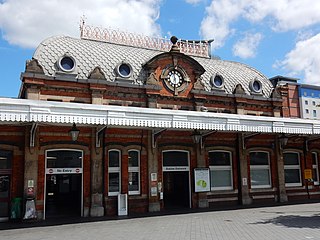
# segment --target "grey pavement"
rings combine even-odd
[[[244,240],[280,240],[288,239],[292,240],[313,239],[320,240],[320,203],[309,203],[307,204],[302,204],[268,207],[252,208],[220,211],[216,211],[159,216],[123,219],[119,220],[112,220],[50,226],[22,228],[0,231],[0,240],[36,240],[40,239],[44,240],[59,239],[77,240],[86,239],[98,240],[113,239],[118,240],[125,239],[136,240],[141,239],[156,240],[199,239],[204,240],[208,239],[227,240],[231,239]]]

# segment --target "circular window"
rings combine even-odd
[[[254,92],[259,93],[261,92],[262,88],[261,82],[257,80],[255,80],[251,82],[251,88]]]
[[[212,86],[214,86],[216,88],[221,88],[223,86],[224,82],[223,78],[219,75],[216,75],[211,77],[211,82]]]
[[[61,58],[59,63],[60,67],[63,71],[71,71],[73,70],[75,66],[75,62],[74,59],[68,56],[66,56]]]
[[[126,77],[124,78],[130,77],[132,70],[131,66],[127,64],[123,63],[124,64],[120,64],[118,67],[118,74],[122,77]]]

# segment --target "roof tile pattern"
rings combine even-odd
[[[39,45],[34,54],[33,58],[37,59],[39,63],[43,68],[45,75],[54,77],[57,72],[61,72],[58,66],[58,62],[60,58],[66,55],[73,57],[76,63],[76,66],[72,74],[76,74],[78,79],[87,79],[95,67],[99,67],[105,75],[107,81],[117,81],[115,70],[118,65],[122,62],[130,64],[132,68],[133,73],[130,79],[136,84],[143,84],[146,79],[146,73],[141,66],[157,55],[162,53],[161,51],[146,49],[96,41],[79,39],[63,36],[57,36],[46,39]],[[235,88],[238,84],[242,85],[248,95],[252,94],[249,87],[250,82],[256,79],[262,83],[262,96],[266,97],[270,97],[273,89],[271,82],[265,76],[255,69],[249,66],[240,63],[221,60],[198,57],[192,57],[203,66],[206,71],[202,76],[201,80],[207,92],[212,91],[210,80],[211,76],[218,74],[224,78],[224,86],[223,90],[228,94],[232,94]]]

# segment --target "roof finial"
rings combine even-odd
[[[180,52],[180,49],[177,44],[178,40],[179,39],[175,36],[172,36],[170,39],[170,40],[172,43],[173,44],[171,48],[170,52]]]

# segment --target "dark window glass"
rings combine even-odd
[[[252,85],[254,91],[259,92],[261,89],[261,85],[259,81],[254,81]]]
[[[188,166],[188,154],[187,152],[173,151],[169,151],[167,152],[163,152],[163,166]]]
[[[12,167],[12,152],[8,151],[1,151],[0,149],[0,169],[11,169]]]
[[[131,72],[131,68],[126,64],[121,64],[119,67],[119,71],[120,75],[124,77],[128,77],[129,76]]]
[[[64,70],[70,71],[71,70],[74,68],[74,62],[72,58],[68,57],[63,57],[60,62],[61,66],[63,69]]]
[[[314,181],[317,182],[319,181],[318,176],[318,174],[317,169],[313,168],[313,175],[312,176]]]
[[[119,178],[119,173],[109,173],[109,192],[118,192],[120,191],[119,184],[120,183]]]
[[[77,168],[77,167],[81,168],[82,166],[82,152],[80,151],[56,150],[58,151],[48,151],[47,154],[47,168]]]
[[[209,165],[212,166],[230,166],[230,153],[228,152],[220,152],[217,151],[213,152],[209,152]]]
[[[119,159],[120,155],[119,151],[109,151],[109,167],[117,167],[121,166],[119,164]]]
[[[300,183],[300,176],[299,171],[301,170],[297,169],[285,169],[285,183]]]
[[[250,165],[269,165],[268,156],[268,154],[264,152],[251,152],[250,155]]]
[[[139,152],[137,151],[129,151],[129,167],[138,167],[139,165]]]
[[[284,165],[299,165],[299,161],[298,154],[296,153],[284,153]]]
[[[223,83],[223,81],[221,77],[219,76],[215,76],[214,81],[214,85],[218,87],[221,87]]]

